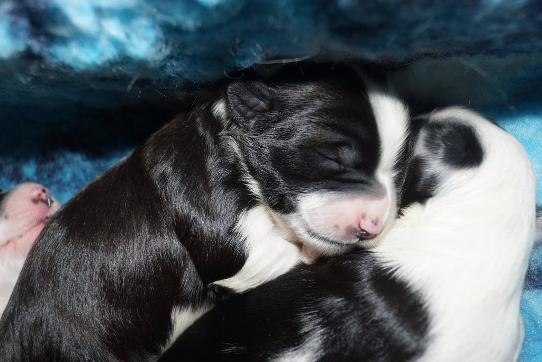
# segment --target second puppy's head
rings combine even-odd
[[[327,69],[323,67],[305,71],[302,76],[281,75],[271,79],[234,82],[228,86],[224,102],[214,108],[221,107],[230,124],[234,146],[246,168],[246,181],[252,193],[270,208],[278,221],[292,230],[303,243],[319,253],[334,254],[356,246],[371,246],[375,239],[396,216],[396,199],[393,184],[393,168],[396,154],[401,147],[405,133],[407,112],[399,101],[381,94],[368,92],[359,76],[353,71],[342,69]]]
[[[0,191],[0,257],[7,254],[11,255],[24,257],[28,252],[49,218],[58,210],[59,204],[52,196],[48,189],[41,185],[36,183],[26,182],[18,185],[14,188],[10,190]]]

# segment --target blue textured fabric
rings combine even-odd
[[[175,112],[177,97],[206,82],[254,64],[297,58],[315,58],[324,60],[357,58],[383,65],[403,65],[418,59],[446,58],[453,60],[432,63],[418,72],[410,89],[424,93],[417,82],[437,83],[436,75],[443,79],[442,87],[425,87],[426,92],[444,104],[457,103],[473,106],[492,116],[524,144],[534,163],[538,179],[537,200],[542,205],[542,5],[536,0],[379,1],[339,0],[0,0],[0,187],[7,188],[27,179],[45,183],[61,201],[66,201],[89,181],[122,157]],[[531,260],[521,306],[527,330],[521,361],[542,361],[542,244],[537,244]],[[480,59],[491,60],[480,67]]]
[[[521,304],[521,312],[524,319],[525,327],[525,341],[520,360],[523,361],[542,361],[542,239],[536,243],[532,254],[525,284],[525,288]],[[538,204],[542,206],[542,109],[541,105],[537,105],[539,109],[523,113],[520,115],[504,115],[496,116],[499,124],[515,136],[525,147],[530,156],[534,166],[538,182],[537,187],[537,196]]]
[[[303,56],[332,51],[335,55],[355,54],[379,60],[384,58],[397,59],[425,54],[434,55],[476,53],[508,54],[512,52],[530,53],[542,50],[542,40],[539,33],[542,28],[541,6],[538,1],[516,0],[461,0],[450,2],[426,1],[286,0],[114,0],[2,0],[0,7],[0,58],[10,58],[27,49],[50,65],[66,65],[79,70],[93,69],[114,63],[143,62],[145,68],[161,70],[156,77],[172,76],[198,80],[219,74],[231,67],[242,67],[278,56]]]

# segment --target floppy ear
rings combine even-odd
[[[246,130],[257,130],[262,127],[261,121],[268,122],[274,110],[276,90],[260,81],[246,81],[244,82],[235,82],[230,84],[227,88],[226,95],[228,112],[236,125]]]

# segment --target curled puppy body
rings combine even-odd
[[[18,185],[10,190],[0,190],[0,314],[2,313],[7,303],[22,267],[27,254],[47,221],[59,209],[59,204],[44,186],[34,183],[26,182]]]
[[[7,360],[138,360],[155,357],[190,324],[214,304],[218,285],[240,292],[272,279],[298,264],[305,254],[336,254],[366,243],[372,243],[394,218],[396,213],[393,180],[393,156],[405,136],[406,112],[401,103],[390,98],[374,96],[369,99],[365,87],[355,71],[324,65],[295,65],[266,78],[232,82],[219,91],[210,103],[172,121],[126,158],[73,198],[50,221],[29,255],[11,299],[0,321],[0,355]]]
[[[371,251],[355,251],[309,265],[299,266],[282,276],[245,294],[236,296],[222,303],[187,330],[163,356],[163,361],[496,361],[511,361],[517,359],[522,340],[522,325],[519,309],[520,295],[534,236],[535,214],[535,183],[532,167],[521,145],[509,135],[476,113],[460,108],[449,108],[431,114],[419,134],[407,174],[403,197],[405,209],[403,215],[382,238],[382,242]]]

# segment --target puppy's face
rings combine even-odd
[[[247,168],[247,182],[252,192],[273,210],[295,233],[306,244],[320,253],[333,254],[354,246],[367,244],[382,231],[385,226],[394,216],[394,207],[389,188],[378,173],[381,157],[381,143],[377,123],[362,83],[355,79],[342,79],[313,79],[301,82],[287,82],[275,83],[255,81],[233,83],[228,87],[226,99],[226,111],[231,119],[235,146]]]
[[[33,183],[22,183],[10,191],[0,191],[0,255],[8,253],[17,256],[24,256],[28,252],[50,216],[58,210],[59,204],[52,197],[50,193],[44,186]]]

